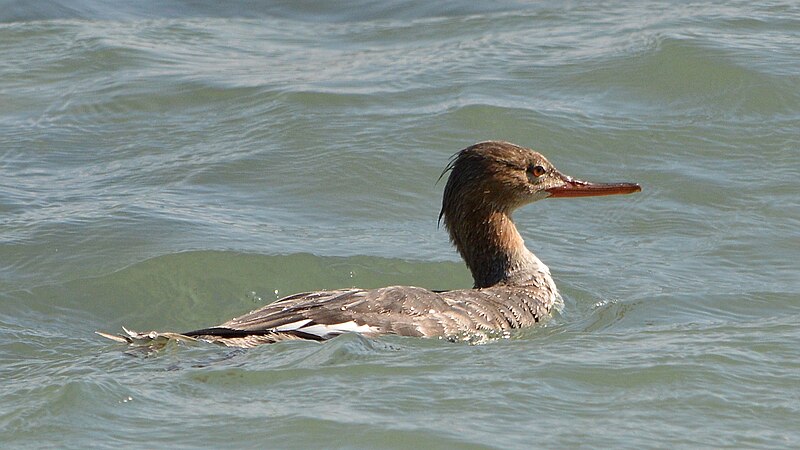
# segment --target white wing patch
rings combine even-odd
[[[275,328],[275,331],[293,331],[297,330],[312,321],[311,319],[304,319],[302,320],[282,325]]]
[[[276,328],[276,331],[298,331],[315,335],[323,339],[328,339],[345,333],[352,332],[362,334],[378,333],[379,329],[368,325],[359,325],[353,321],[335,324],[319,324],[315,323],[311,325],[307,325],[312,320],[307,319],[296,322],[286,324]]]

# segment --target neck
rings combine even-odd
[[[469,214],[458,217],[459,221],[453,224],[452,217],[444,217],[453,242],[464,259],[473,276],[475,288],[484,288],[497,285],[516,286],[540,286],[547,285],[554,286],[549,270],[536,256],[525,247],[524,242],[509,214],[504,211],[493,211],[478,215],[473,209]]]

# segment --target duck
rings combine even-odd
[[[642,191],[637,183],[595,183],[579,180],[563,174],[539,152],[506,141],[483,141],[467,147],[454,154],[439,178],[449,173],[444,190],[439,218],[447,231],[450,239],[471,273],[474,283],[472,288],[441,291],[412,286],[391,286],[374,289],[347,288],[294,294],[218,325],[186,332],[138,332],[123,328],[125,334],[96,333],[115,341],[135,345],[152,345],[172,340],[212,342],[226,346],[247,348],[289,340],[324,341],[346,333],[355,333],[368,337],[387,335],[464,340],[473,336],[501,336],[513,330],[532,326],[548,317],[561,298],[549,268],[527,248],[512,218],[514,211],[530,203],[549,198],[566,198],[628,194]]]

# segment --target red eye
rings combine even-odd
[[[542,166],[538,165],[529,168],[529,172],[535,177],[539,177],[545,174],[547,170]]]

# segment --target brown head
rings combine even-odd
[[[514,254],[525,250],[522,240],[511,221],[511,213],[523,205],[549,197],[572,197],[626,194],[642,190],[638,184],[628,183],[598,184],[577,180],[562,174],[542,155],[535,151],[506,142],[488,140],[466,148],[457,153],[443,173],[451,171],[444,191],[442,206],[439,219],[443,220],[453,242],[471,269],[478,288],[504,281],[503,277],[514,264]],[[487,265],[495,268],[488,270]]]

